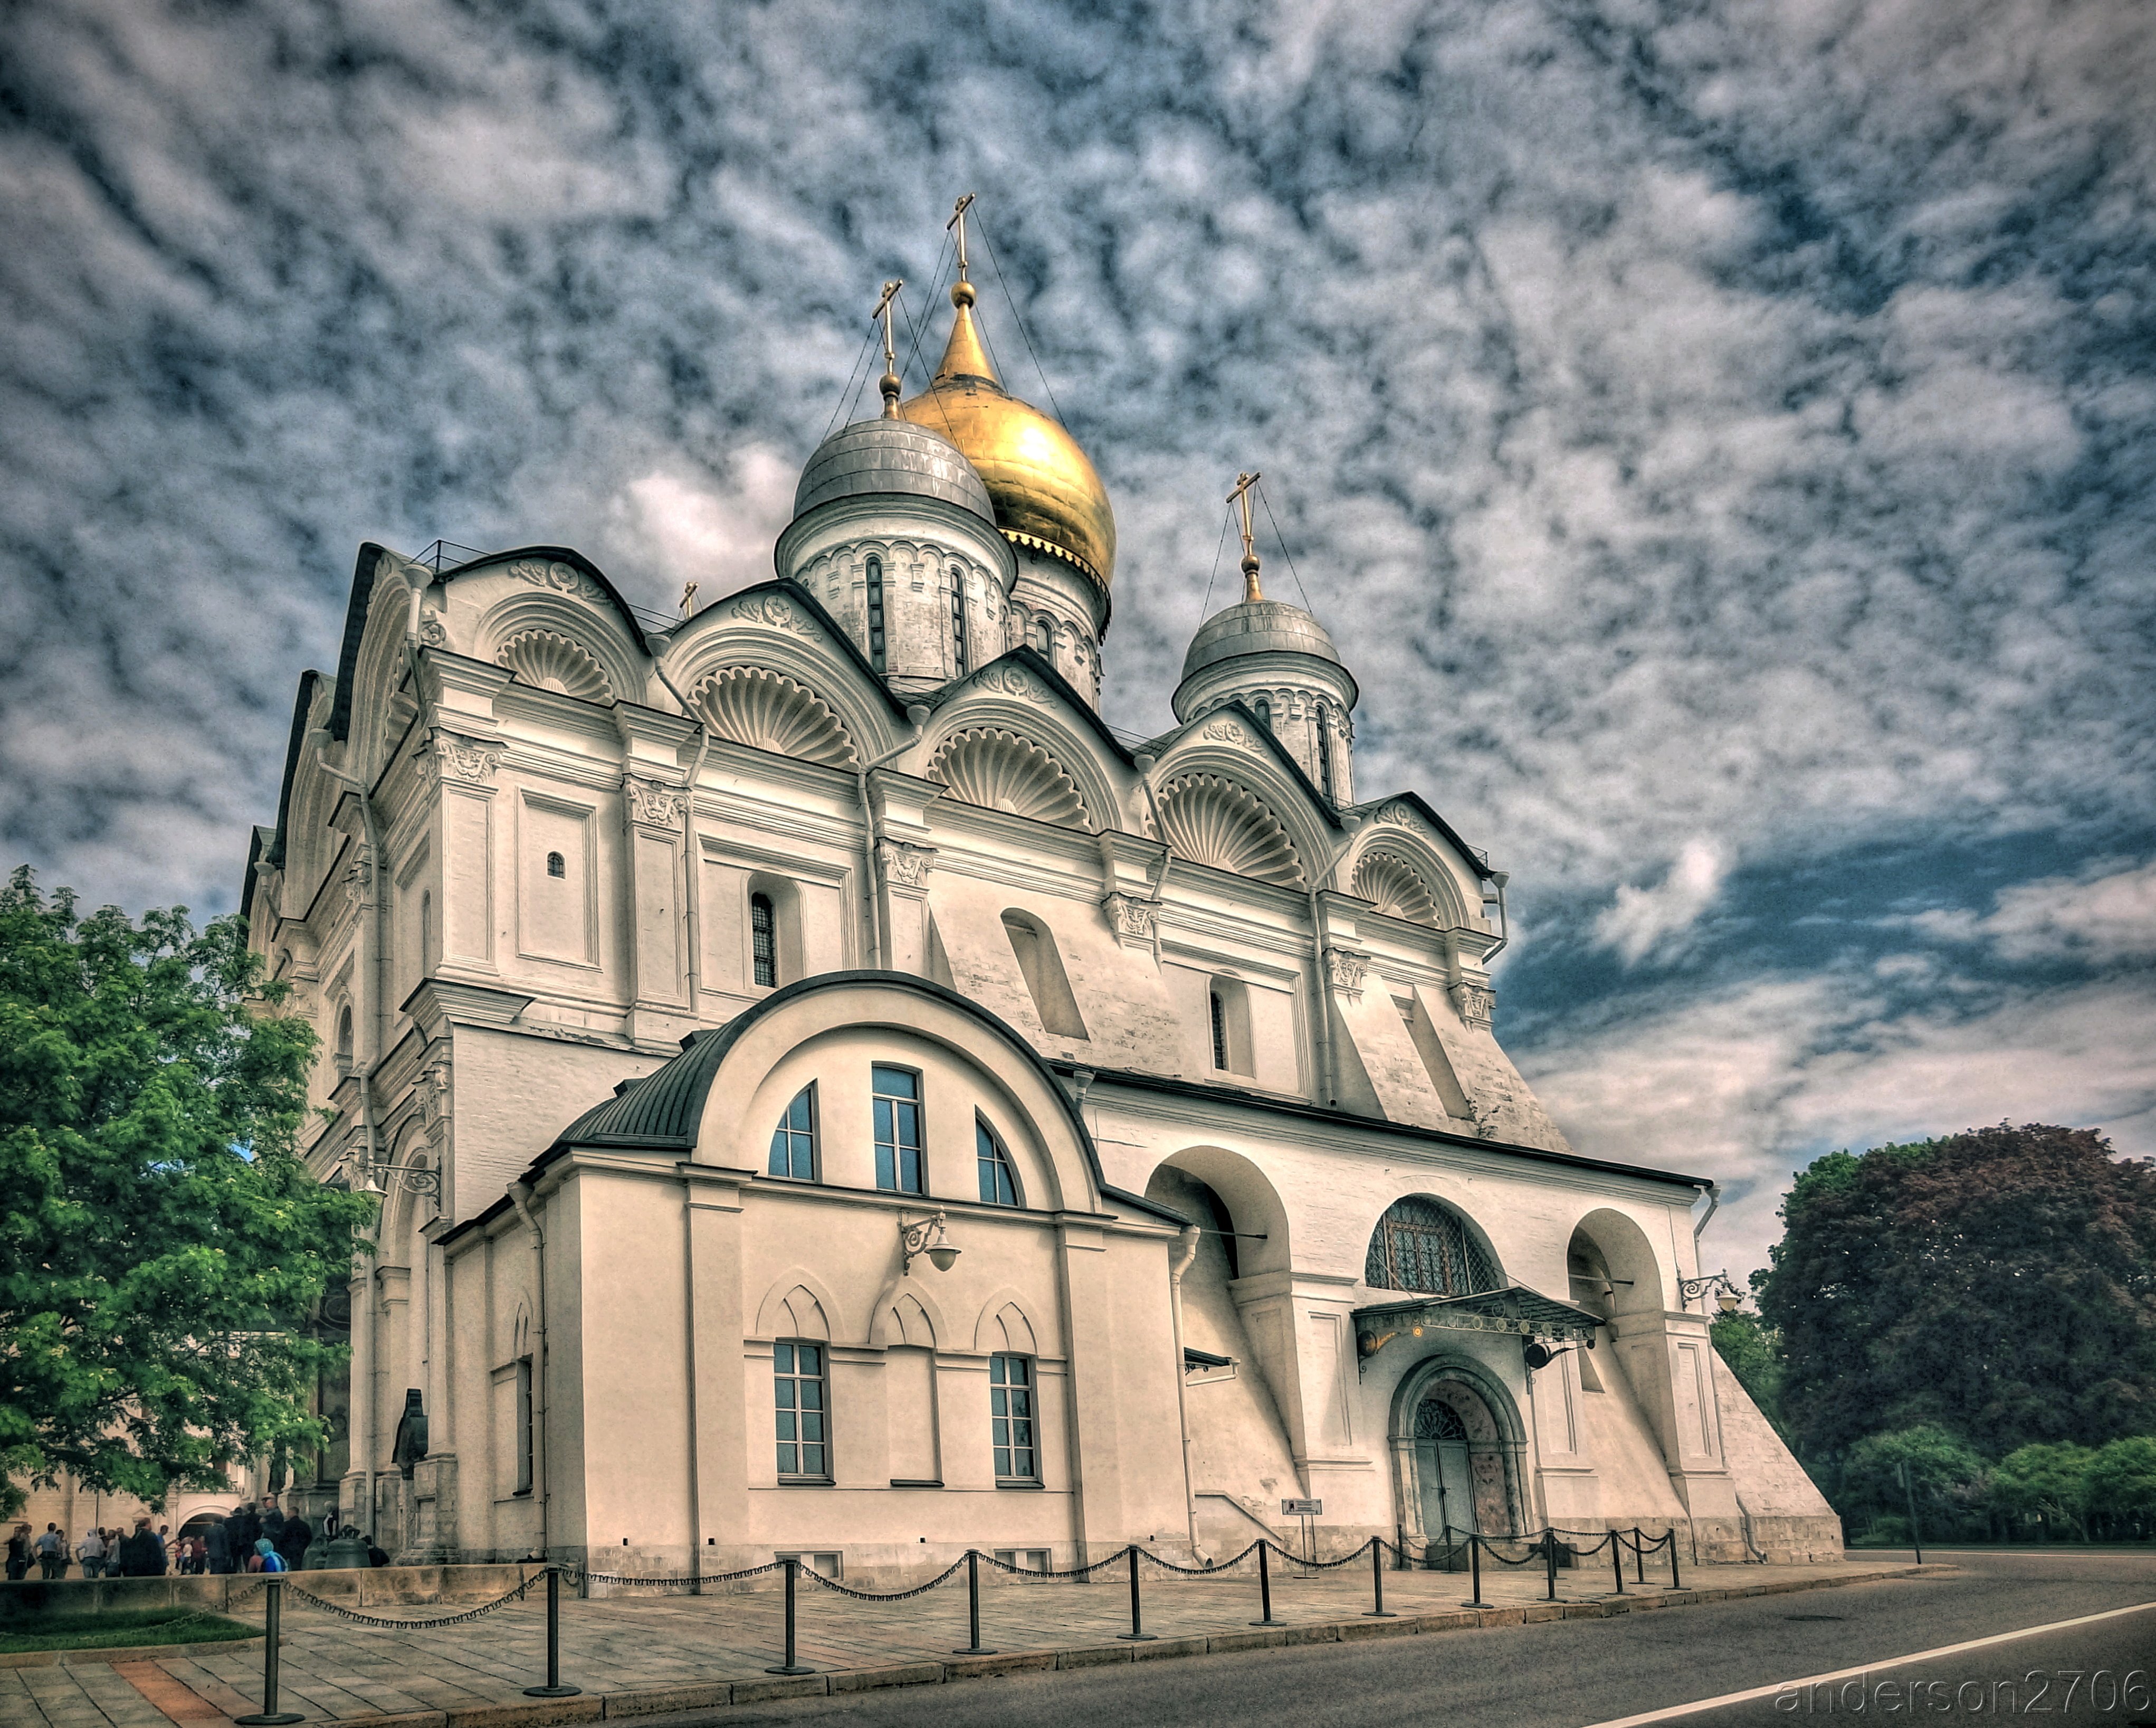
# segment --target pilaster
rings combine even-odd
[[[626,887],[629,899],[631,995],[630,1034],[639,1043],[675,1042],[696,1024],[688,1000],[682,823],[690,792],[682,784],[626,773],[622,785],[626,857]]]

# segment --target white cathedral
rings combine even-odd
[[[949,343],[929,388],[907,402],[886,363],[884,414],[831,435],[806,465],[771,579],[655,630],[575,551],[535,546],[448,564],[361,548],[336,675],[300,679],[275,827],[256,829],[244,896],[254,944],[324,1036],[309,1160],[320,1176],[384,1191],[377,1243],[350,1284],[350,1382],[322,1388],[335,1437],[292,1488],[412,1562],[553,1556],[638,1574],[708,1573],[798,1553],[860,1577],[910,1578],[972,1546],[1059,1567],[1135,1542],[1216,1557],[1294,1528],[1283,1500],[1316,1499],[1322,1544],[1640,1525],[1706,1559],[1840,1557],[1839,1521],[1712,1348],[1697,1242],[1712,1183],[1575,1155],[1495,1040],[1489,961],[1504,941],[1503,876],[1413,792],[1358,795],[1353,748],[1357,684],[1315,616],[1263,596],[1245,534],[1245,599],[1206,620],[1189,646],[1170,731],[1131,748],[1097,714],[1116,546],[1111,504],[1089,460],[1058,423],[1006,392],[984,352],[962,268]]]

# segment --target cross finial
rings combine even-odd
[[[955,231],[957,278],[950,291],[953,306],[962,307],[972,305],[977,296],[968,276],[968,268],[965,218],[968,207],[975,201],[976,194],[969,192],[957,199],[952,217],[947,224],[947,231]]]
[[[685,584],[680,602],[680,609],[685,617],[692,615],[694,598],[698,589],[698,584],[692,580]]]
[[[1260,476],[1258,472],[1240,472],[1236,484],[1227,497],[1228,503],[1240,505],[1243,553],[1240,567],[1245,579],[1245,603],[1255,603],[1264,599],[1259,583],[1260,559],[1255,550],[1250,495]]]
[[[880,383],[884,402],[883,416],[887,419],[900,418],[898,404],[902,385],[896,368],[892,322],[895,297],[903,285],[902,279],[894,279],[885,282],[879,301],[872,315],[872,322],[880,319],[883,324],[885,371]]]

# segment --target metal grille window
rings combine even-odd
[[[881,1190],[916,1194],[922,1193],[923,1137],[919,1076],[911,1071],[879,1065],[872,1068],[872,1095],[877,1185]]]
[[[880,558],[871,556],[866,560],[865,581],[870,661],[874,669],[880,673],[886,670],[883,579],[883,568]]]
[[[968,656],[963,571],[954,565],[950,571],[952,588],[952,630],[957,675],[963,676],[968,669]]]
[[[777,1464],[780,1477],[799,1479],[828,1479],[829,1473],[824,1350],[818,1344],[781,1341],[774,1345]]]
[[[1321,702],[1316,707],[1316,723],[1317,753],[1320,769],[1322,789],[1329,801],[1334,795],[1334,778],[1331,745],[1332,742],[1331,712],[1328,705]]]
[[[996,1355],[991,1360],[992,1427],[997,1479],[1003,1483],[1032,1483],[1040,1480],[1038,1450],[1035,1437],[1033,1373],[1030,1359],[1019,1355]]]
[[[793,1097],[772,1138],[767,1169],[769,1175],[803,1180],[816,1180],[817,1139],[815,1085],[813,1081]]]
[[[1218,990],[1209,992],[1213,1067],[1224,1071],[1229,1066],[1225,1004]]]
[[[1014,1171],[1006,1149],[985,1122],[977,1118],[977,1160],[980,1199],[985,1203],[1014,1206],[1019,1204]]]
[[[760,893],[751,896],[750,910],[753,982],[757,987],[774,987],[777,982],[777,933],[773,903],[767,896]]]
[[[547,856],[546,862],[547,874],[550,878],[566,879],[566,861],[563,855],[557,851],[550,851]]]
[[[1497,1288],[1501,1282],[1491,1260],[1459,1216],[1437,1201],[1410,1196],[1395,1203],[1382,1217],[1372,1237],[1366,1258],[1365,1283],[1371,1287],[1454,1296]]]

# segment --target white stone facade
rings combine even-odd
[[[1105,596],[947,500],[875,494],[816,505],[779,540],[779,577],[654,632],[575,553],[526,548],[442,571],[364,548],[338,675],[303,680],[278,825],[258,831],[248,891],[254,940],[324,1036],[312,1166],[388,1185],[377,1251],[355,1276],[349,1428],[310,1492],[410,1558],[487,1560],[545,1551],[611,1571],[720,1571],[788,1552],[839,1553],[850,1575],[902,1578],[971,1545],[1091,1558],[1132,1540],[1218,1555],[1285,1523],[1281,1498],[1319,1496],[1328,1544],[1459,1526],[1683,1529],[1701,1556],[1840,1554],[1833,1515],[1715,1356],[1677,1282],[1696,1275],[1697,1180],[1575,1157],[1492,1035],[1493,878],[1443,820],[1409,795],[1353,802],[1349,677],[1334,663],[1270,647],[1191,686],[1178,727],[1134,752],[1096,717]],[[873,1072],[915,1076],[925,1169],[918,1194],[880,1186]],[[1370,1281],[1373,1233],[1399,1201],[1393,1244],[1454,1258],[1425,1296],[1471,1299],[1398,1317],[1415,1291]],[[783,1397],[824,1400],[824,1454],[783,1474]],[[813,1144],[774,1175],[773,1131],[813,1085]],[[906,1259],[902,1227],[941,1211],[955,1263]],[[412,1394],[429,1417],[428,1457],[401,1470],[391,1448]],[[1032,1409],[1029,1447],[991,1413],[1014,1373]],[[984,1201],[982,1133],[1004,1149],[1010,1196]],[[872,665],[866,563],[880,559],[883,667]],[[1524,1347],[1593,1335],[1537,1371]]]

